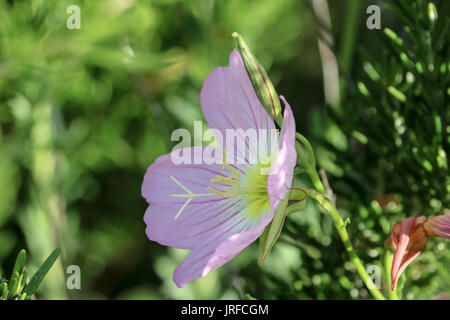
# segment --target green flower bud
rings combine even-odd
[[[266,110],[275,120],[281,128],[282,123],[281,105],[276,91],[266,72],[259,62],[255,59],[247,45],[243,39],[238,33],[234,32],[232,36],[236,41],[237,49],[241,55],[247,71],[257,95],[262,105]]]

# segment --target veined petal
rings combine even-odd
[[[427,220],[424,224],[424,227],[428,235],[433,236],[435,236],[443,238],[450,239],[450,213],[446,214],[429,218]]]
[[[145,175],[141,190],[142,196],[146,199],[148,203],[175,203],[181,206],[185,203],[186,199],[174,196],[176,194],[186,194],[186,192],[176,181],[187,187],[193,194],[202,194],[211,192],[206,188],[212,185],[210,180],[220,176],[226,177],[230,174],[223,168],[222,164],[206,164],[213,163],[214,159],[207,153],[204,153],[205,147],[197,146],[196,147],[184,148],[181,150],[190,155],[191,164],[175,164],[172,158],[172,153],[161,156],[149,167]],[[217,196],[201,197],[194,198],[190,203],[210,203],[224,198],[218,195]],[[202,164],[194,164],[194,159],[202,159]],[[238,169],[244,169],[242,166],[234,165]],[[221,150],[216,151],[221,153]]]
[[[144,221],[146,224],[146,234],[149,239],[163,245],[183,249],[192,249],[202,244],[204,239],[216,234],[239,219],[242,219],[242,204],[238,201],[223,198],[221,201],[188,204],[178,218],[174,220],[174,217],[180,208],[180,205],[171,203],[163,204],[160,203],[150,204],[144,216]]]
[[[281,147],[278,152],[276,162],[272,166],[267,181],[267,187],[271,209],[275,211],[279,203],[283,200],[291,186],[293,178],[293,172],[297,162],[297,153],[295,147],[295,134],[296,130],[294,117],[290,106],[286,101],[282,95],[280,98],[283,102],[285,106],[284,117],[283,123],[280,135],[281,143]]]
[[[205,276],[211,271],[223,265],[232,259],[259,237],[273,217],[273,213],[265,215],[263,219],[255,226],[252,226],[251,221],[246,219],[241,220],[234,224],[230,224],[228,228],[220,233],[216,234],[210,238],[204,240],[203,244],[193,249],[189,256],[174,270],[173,279],[178,287],[183,287],[194,279]]]
[[[250,155],[258,160],[259,150],[258,139],[260,143],[265,143],[264,139],[259,139],[260,133],[266,131],[269,138],[271,130],[275,130],[274,122],[267,112],[262,106],[253,88],[240,54],[234,49],[229,57],[229,67],[219,67],[212,71],[204,82],[201,93],[201,104],[203,113],[210,128],[218,129],[221,133],[223,137],[223,146],[231,145],[235,146],[233,150],[227,150],[227,158],[234,163],[251,163]],[[230,134],[227,135],[227,129],[232,129],[236,137]]]
[[[243,205],[239,198],[225,198],[206,189],[212,185],[211,180],[221,176],[228,176],[221,164],[174,164],[169,153],[160,157],[147,170],[142,187],[142,195],[150,205],[144,216],[144,220],[147,226],[146,231],[148,238],[161,244],[178,248],[191,249],[197,246],[204,239],[226,227],[240,217]],[[204,147],[194,147],[192,148],[185,148],[185,152],[198,157],[204,156],[203,161],[211,161],[207,154],[203,154]],[[217,187],[225,184],[215,182],[213,186]]]

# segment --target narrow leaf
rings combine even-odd
[[[27,270],[24,270],[22,274],[22,276],[21,281],[19,285],[18,294],[20,294],[23,290],[25,286],[28,279],[28,274]]]
[[[43,279],[53,265],[60,253],[61,249],[57,248],[52,252],[36,272],[33,276],[28,284],[24,289],[24,293],[26,293],[27,297],[31,297],[36,291],[41,283]]]
[[[389,85],[388,89],[387,89],[389,93],[397,99],[402,102],[405,102],[406,100],[406,96],[400,91],[394,87],[390,86]]]
[[[15,265],[12,272],[12,274],[13,276],[16,272],[20,274],[22,273],[26,263],[26,252],[23,248],[19,253],[16,259]]]
[[[17,292],[19,285],[21,281],[21,276],[17,271],[12,275],[8,288],[8,294],[7,299],[10,299],[17,294]]]
[[[3,282],[2,284],[1,293],[1,298],[5,300],[7,299],[8,295],[8,286],[7,282]]]
[[[385,28],[384,31],[385,35],[387,35],[393,42],[399,46],[403,46],[404,43],[402,39],[392,30],[388,28]]]

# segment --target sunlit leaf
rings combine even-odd
[[[33,276],[28,284],[24,289],[24,293],[26,293],[28,298],[29,297],[35,293],[45,276],[53,265],[60,253],[61,249],[57,248],[52,252],[36,272]]]

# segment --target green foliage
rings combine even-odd
[[[326,151],[322,151],[322,165],[333,173],[330,182],[338,196],[338,204],[345,208],[352,217],[351,233],[364,235],[358,241],[360,247],[378,251],[364,258],[366,260],[380,259],[382,243],[388,237],[393,224],[403,218],[416,215],[432,216],[444,213],[444,209],[450,206],[449,147],[450,143],[449,74],[450,42],[447,35],[450,24],[448,1],[390,1],[386,3],[387,8],[401,23],[378,31],[378,41],[372,46],[381,48],[376,53],[361,46],[355,68],[354,75],[348,83],[347,95],[341,104],[340,114],[330,111],[335,123],[331,126],[345,137],[343,146],[319,137]],[[448,271],[444,271],[437,276],[441,281],[433,284],[428,270],[443,269],[449,262],[447,255],[440,255],[434,242],[406,271],[403,298],[430,298],[448,294]],[[443,239],[441,246],[447,245]],[[420,269],[420,281],[411,280],[419,278]]]
[[[30,281],[24,288],[24,294],[26,294],[26,297],[31,297],[36,291],[46,275],[56,260],[59,256],[61,250],[62,249],[59,248],[55,249],[43,263],[33,276]]]
[[[23,300],[30,299],[36,292],[38,288],[60,254],[60,249],[58,248],[53,251],[36,272],[28,283],[28,273],[25,267],[27,255],[24,249],[21,250],[18,255],[12,272],[10,280],[2,279],[0,295],[0,300]]]
[[[402,24],[397,33],[387,27],[380,36],[381,44],[384,49],[381,61],[376,61],[362,50],[362,74],[357,82],[359,91],[355,91],[343,104],[344,114],[336,117],[339,128],[346,133],[355,153],[352,159],[352,166],[372,169],[359,180],[360,188],[379,187],[379,193],[398,193],[409,196],[405,209],[413,214],[436,214],[450,204],[450,178],[448,174],[449,160],[449,128],[448,121],[450,117],[448,89],[450,85],[450,78],[448,74],[450,50],[449,40],[442,35],[448,29],[450,22],[448,15],[443,15],[432,21],[428,20],[428,8],[423,1],[413,2],[410,8],[405,2],[390,2],[389,8],[395,13],[402,12],[400,16]],[[398,179],[389,179],[394,173]],[[449,6],[441,2],[443,7]],[[398,35],[401,31],[403,38]],[[404,6],[410,9],[403,10]]]

